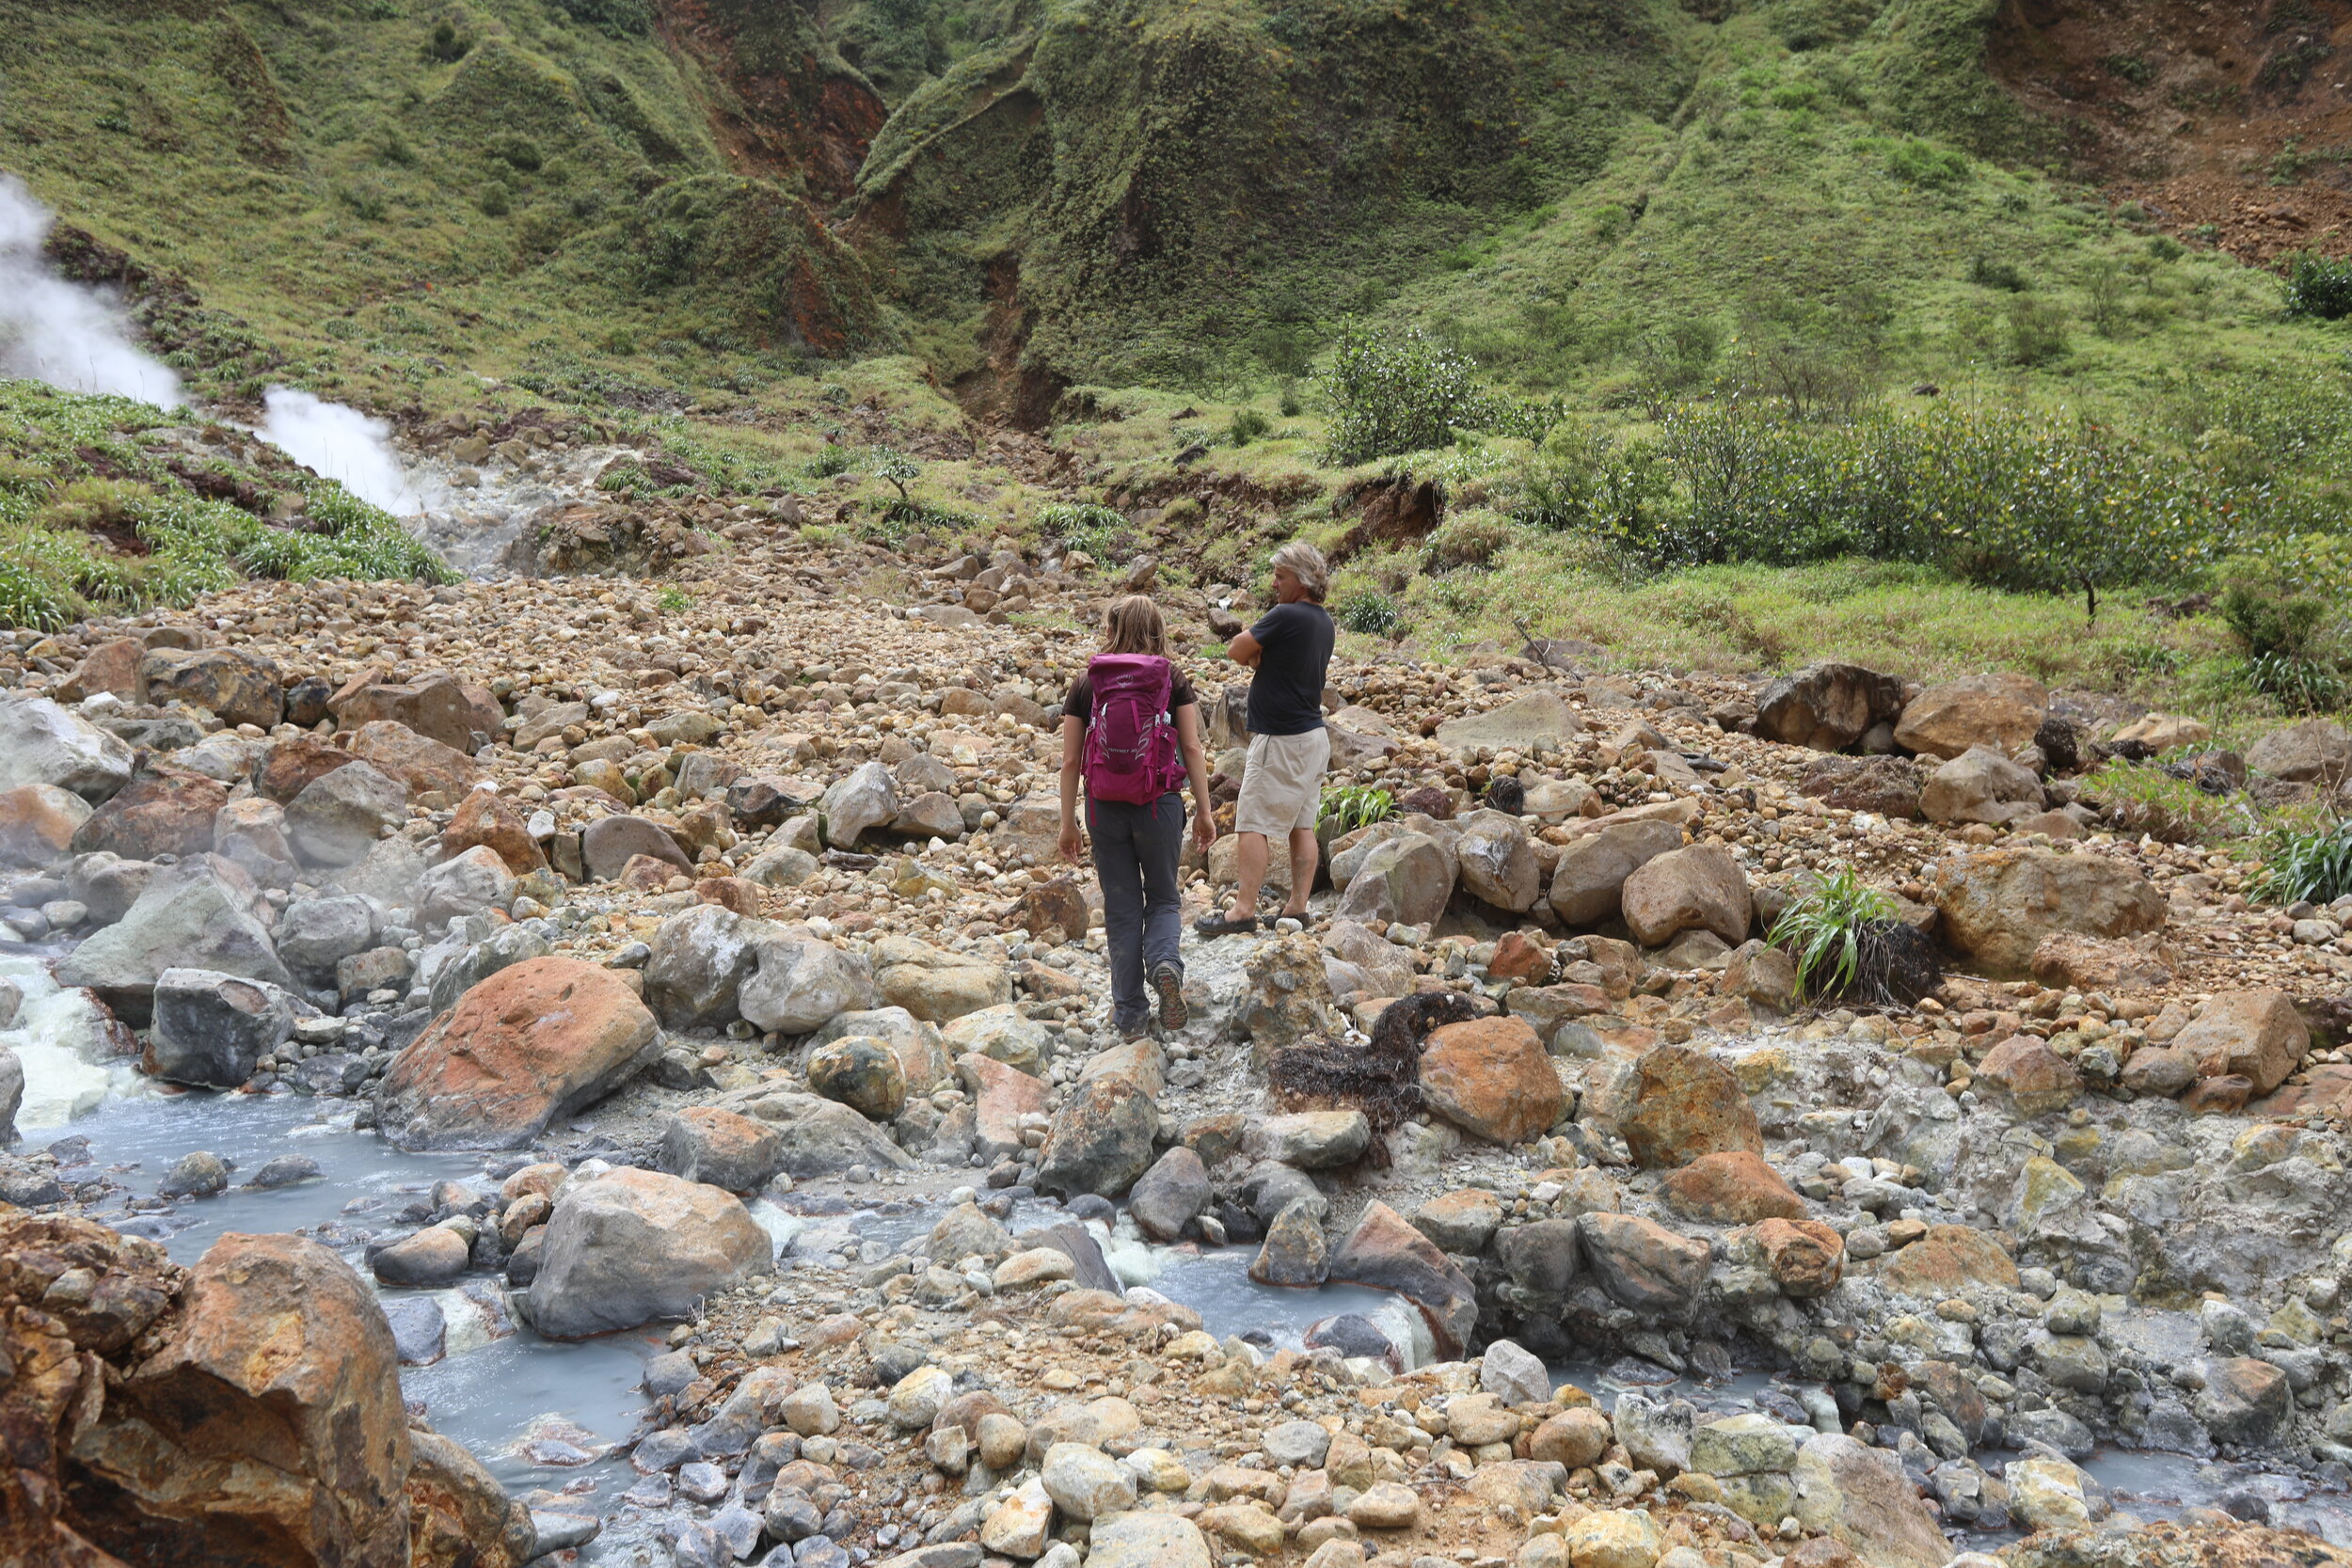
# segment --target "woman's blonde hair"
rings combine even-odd
[[[1169,653],[1165,620],[1153,601],[1145,594],[1131,594],[1113,603],[1104,613],[1103,652],[1109,654],[1147,654],[1168,657]]]

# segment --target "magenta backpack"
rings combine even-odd
[[[1092,692],[1092,718],[1086,736],[1083,761],[1089,794],[1096,799],[1151,805],[1184,777],[1176,733],[1168,714],[1173,677],[1170,660],[1156,655],[1103,654],[1091,658],[1088,672]]]

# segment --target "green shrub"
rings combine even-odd
[[[506,187],[497,183],[490,183],[484,188],[477,201],[478,208],[485,215],[495,218],[507,216],[511,210],[511,198]]]
[[[2010,303],[2006,314],[2011,360],[2021,366],[2039,366],[2052,362],[2069,353],[2065,312],[2057,303],[2020,295]]]
[[[2352,314],[2352,260],[2332,260],[2312,254],[2300,254],[2290,259],[2285,290],[2284,309],[2289,317],[2306,317],[2333,321]]]
[[[2281,827],[2274,830],[2263,841],[2263,863],[2251,886],[2257,896],[2283,906],[2304,901],[2327,905],[2352,893],[2352,820],[2341,820],[2314,828]]]
[[[1363,589],[1345,596],[1332,608],[1333,618],[1346,629],[1372,636],[1386,636],[1395,629],[1403,621],[1403,610],[1394,598],[1377,589]]]
[[[1789,953],[1795,964],[1800,993],[1808,997],[1841,993],[1855,980],[1865,929],[1874,922],[1895,919],[1899,911],[1889,896],[1866,883],[1851,866],[1841,866],[1832,876],[1813,883],[1787,905],[1772,927],[1767,941]]]
[[[574,21],[599,28],[616,37],[643,37],[649,31],[652,20],[651,10],[645,0],[555,0],[558,7]]]
[[[515,169],[526,172],[536,172],[541,169],[543,163],[542,153],[536,144],[528,137],[517,135],[501,136],[494,145],[493,152]]]
[[[1264,414],[1253,409],[1245,407],[1234,409],[1227,432],[1230,445],[1237,448],[1246,446],[1252,440],[1267,434],[1271,427],[1271,422]]]
[[[2317,657],[2275,654],[2251,657],[2247,663],[2247,677],[2256,689],[2279,702],[2288,712],[2302,714],[2332,712],[2344,707],[2348,690],[2352,690],[2340,669],[2333,662]]]
[[[437,63],[450,64],[463,58],[471,47],[471,41],[460,36],[453,23],[445,20],[436,24],[424,52],[427,58]]]
[[[1099,561],[1107,559],[1121,541],[1132,538],[1132,531],[1123,514],[1099,503],[1055,503],[1040,508],[1034,516],[1039,527],[1066,551],[1079,550]]]
[[[1343,326],[1329,364],[1319,375],[1334,411],[1328,434],[1330,458],[1349,465],[1445,446],[1463,429],[1539,439],[1559,420],[1559,404],[1534,405],[1495,393],[1480,384],[1473,361],[1414,328],[1388,337],[1375,337],[1351,321]]]
[[[2031,286],[2023,272],[2013,263],[2004,261],[1996,261],[1979,251],[1970,259],[1969,280],[1974,284],[2015,293],[2026,293]]]
[[[1969,162],[1963,153],[1915,137],[1897,144],[1886,153],[1889,171],[1907,183],[1931,187],[1947,186],[1964,182],[1972,173]]]
[[[2115,828],[2131,835],[2147,835],[2169,843],[2217,843],[2244,832],[2251,823],[2250,814],[2241,801],[2205,792],[2190,778],[2177,777],[2161,767],[2130,762],[2118,758],[2104,763],[2082,779],[2079,799],[2104,811]]]

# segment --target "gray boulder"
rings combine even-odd
[[[1966,822],[2003,823],[2042,809],[2045,797],[2040,781],[2027,769],[1989,747],[1977,746],[1940,766],[1920,792],[1920,814],[1931,821],[1942,823]]]
[[[589,824],[581,835],[581,855],[591,880],[608,880],[616,877],[633,856],[643,854],[673,863],[680,872],[691,875],[692,864],[670,832],[648,819],[627,816],[602,817]]]
[[[549,1338],[580,1338],[689,1315],[701,1301],[745,1279],[771,1272],[773,1256],[769,1237],[736,1197],[719,1188],[652,1171],[624,1167],[570,1187],[557,1201],[548,1223],[539,1268],[524,1300],[533,1327]]]
[[[290,1038],[296,1018],[311,1011],[285,989],[224,974],[189,967],[164,970],[153,990],[151,1031],[141,1067],[151,1075],[176,1083],[221,1088],[237,1088],[252,1077],[257,1060]]]
[[[47,784],[64,788],[93,803],[103,801],[127,784],[133,771],[134,751],[128,744],[50,700],[39,698],[0,703],[0,791],[29,784]]]
[[[1136,1183],[1130,1195],[1130,1207],[1139,1228],[1153,1241],[1174,1242],[1189,1223],[1207,1207],[1211,1195],[1210,1179],[1197,1152],[1180,1145],[1166,1151]]]
[[[60,985],[87,987],[135,1028],[148,1023],[157,977],[168,967],[205,969],[293,990],[296,983],[276,953],[268,933],[252,913],[246,891],[230,886],[220,863],[205,856],[158,874],[119,922],[91,937],[56,964],[56,974]]]
[[[898,817],[900,810],[888,768],[879,761],[866,763],[826,789],[819,800],[818,808],[828,846],[849,848],[868,830],[887,826]]]
[[[787,1035],[805,1034],[846,1013],[875,1008],[882,999],[866,958],[817,940],[797,941],[778,934],[760,942],[756,973],[739,988],[739,1004],[742,1017],[758,1028]]]
[[[14,1119],[22,1105],[25,1087],[25,1076],[21,1060],[12,1050],[0,1046],[0,1148],[11,1147],[20,1137]]]
[[[421,954],[415,978],[428,990],[430,1007],[437,1013],[446,1010],[476,984],[511,966],[553,953],[549,942],[530,925],[510,925],[498,928],[479,942],[466,942],[458,927],[453,927],[451,937]]]
[[[299,974],[322,976],[331,974],[338,960],[372,946],[377,930],[375,909],[368,900],[350,895],[332,895],[291,901],[282,911],[277,927],[275,941],[279,958]]]
[[[1498,811],[1481,810],[1465,818],[1456,846],[1460,881],[1470,893],[1488,903],[1515,913],[1531,909],[1544,893],[1542,877],[1526,827],[1516,817]]]
[[[294,850],[307,864],[328,867],[347,866],[363,860],[385,832],[407,820],[407,787],[366,763],[354,760],[307,784],[287,807],[287,833]]]
[[[644,974],[644,998],[666,1027],[675,1030],[718,1029],[741,1017],[737,993],[760,965],[758,942],[778,930],[772,924],[711,904],[701,904],[667,918],[655,934]]]
[[[2255,741],[2246,753],[2247,766],[2258,771],[2288,782],[2336,782],[2352,773],[2352,739],[2344,727],[2327,719],[2312,719],[2270,732]]]
[[[763,1099],[755,1109],[761,1118],[774,1122],[782,1144],[779,1159],[782,1171],[799,1180],[835,1177],[861,1164],[876,1170],[914,1168],[916,1162],[881,1130],[850,1107],[815,1095],[788,1094]]]
[[[513,902],[516,879],[504,860],[489,846],[477,845],[427,870],[421,880],[417,912],[420,928],[435,929],[460,919],[494,909],[502,911]]]

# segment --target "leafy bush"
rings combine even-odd
[[[1319,802],[1316,825],[1319,831],[1327,828],[1335,837],[1389,818],[1395,814],[1394,798],[1389,790],[1369,786],[1326,788]]]
[[[1865,931],[1872,923],[1895,919],[1899,910],[1889,896],[1866,883],[1851,866],[1841,866],[1835,874],[1811,885],[1788,904],[1772,927],[1767,941],[1788,951],[1794,960],[1800,992],[1807,997],[1838,994],[1852,985],[1857,974]]]
[[[2012,262],[1994,260],[1980,252],[1972,257],[1969,271],[1969,281],[1976,285],[2018,293],[2027,292],[2030,286],[2024,273]]]
[[[643,37],[651,29],[652,13],[645,0],[555,0],[560,8],[576,22],[599,28],[616,37]]]
[[[1888,169],[1898,178],[1909,183],[1924,186],[1947,186],[1964,182],[1972,173],[1968,159],[1961,152],[1914,137],[1896,144],[1887,153]]]
[[[1247,407],[1234,409],[1227,432],[1230,444],[1236,448],[1246,446],[1252,440],[1267,434],[1271,427],[1271,422],[1263,414]]]
[[[453,23],[445,20],[436,24],[425,50],[426,58],[438,63],[453,63],[463,57],[471,49],[471,41],[460,36]]]
[[[2181,581],[2223,557],[2241,541],[2243,498],[2209,471],[2083,422],[1941,404],[1914,418],[1882,410],[1851,424],[1818,426],[1732,401],[1674,409],[1655,437],[1627,440],[1580,427],[1563,427],[1528,467],[1518,517],[1543,526],[1588,529],[1631,558],[1659,568],[1737,562],[1788,565],[1849,556],[1937,566],[1976,582],[2029,591],[2083,593],[2093,611],[2100,590],[2127,583]]]
[[[1332,610],[1334,619],[1347,629],[1372,636],[1386,636],[1396,628],[1403,621],[1403,610],[1392,596],[1375,589],[1363,589],[1348,595],[1337,603]]]
[[[2330,660],[2280,653],[2253,657],[2247,661],[2247,676],[2256,689],[2278,701],[2288,712],[2302,714],[2331,712],[2342,708],[2351,689],[2342,672]]]
[[[2317,255],[2300,254],[2289,261],[2284,304],[2285,315],[2334,321],[2352,314],[2352,260],[2330,260]]]
[[[1534,405],[1495,393],[1479,383],[1474,362],[1414,328],[1388,337],[1375,337],[1351,321],[1343,326],[1328,367],[1318,373],[1334,411],[1328,434],[1330,460],[1350,465],[1448,445],[1461,429],[1539,439],[1560,418],[1558,404]]]
[[[2325,905],[2352,893],[2352,818],[2314,828],[2280,827],[2267,835],[2263,844],[2263,864],[2252,881],[2256,896],[2285,906],[2305,900]]]
[[[2057,303],[2022,296],[2012,300],[2006,312],[2011,359],[2020,366],[2039,366],[2062,357],[2069,350],[2065,312]]]

